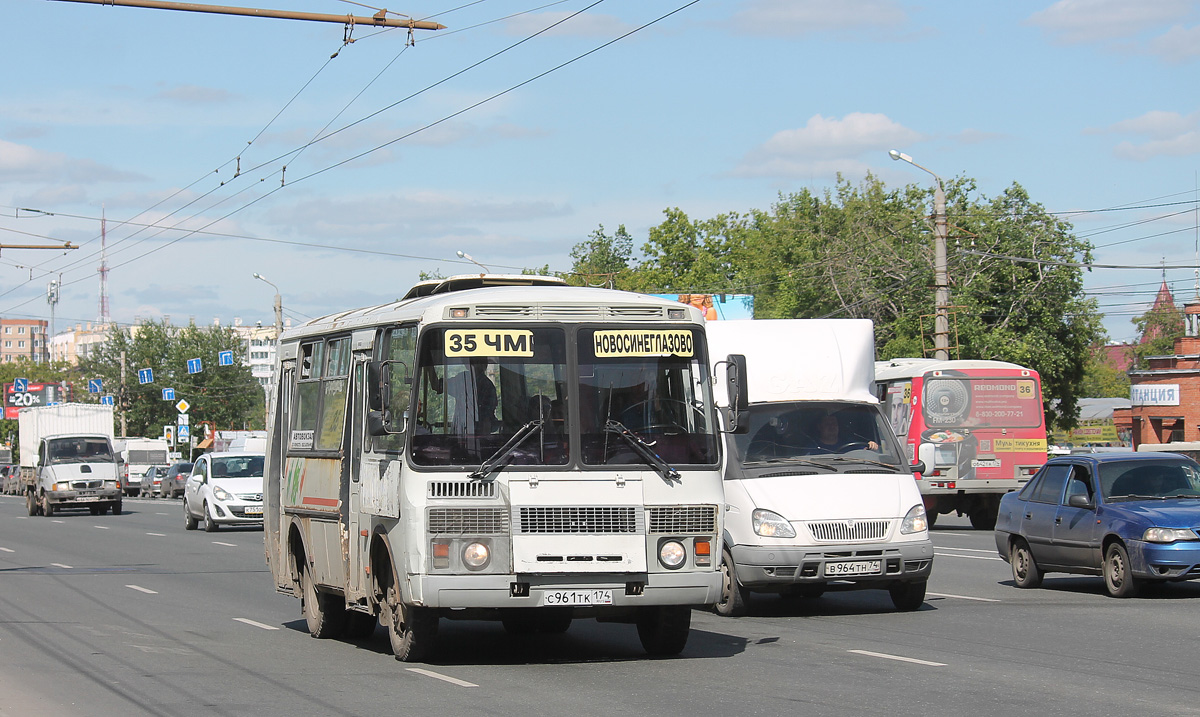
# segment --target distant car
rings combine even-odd
[[[174,464],[169,468],[160,485],[160,492],[165,497],[172,498],[181,497],[184,493],[184,485],[193,468],[193,462],[179,462]]]
[[[263,476],[265,455],[245,453],[209,453],[198,457],[185,484],[183,504],[186,530],[194,530],[202,521],[207,532],[214,532],[222,525],[261,525],[263,521]]]
[[[20,467],[17,465],[0,465],[0,493],[8,495],[16,495],[20,494]]]
[[[1001,500],[994,536],[1000,556],[1011,564],[1014,582],[1019,588],[1039,587],[1046,571],[1102,575],[1108,593],[1114,597],[1134,597],[1145,583],[1200,579],[1200,464],[1185,456],[1169,453],[1105,453],[1052,457],[1021,491],[1006,494]]]
[[[169,469],[169,466],[151,466],[142,474],[140,497],[160,497],[164,495],[162,491],[162,483]]]

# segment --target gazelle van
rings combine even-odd
[[[716,612],[728,616],[744,615],[751,592],[769,592],[798,597],[818,597],[828,590],[886,588],[897,610],[917,610],[923,603],[934,556],[922,499],[909,464],[873,394],[874,352],[873,323],[868,320],[751,320],[709,322],[706,327],[717,399],[725,426],[724,482],[727,508],[723,539],[723,593]],[[739,387],[750,401],[747,412],[730,411],[728,371],[737,373],[739,365],[748,368],[746,382]]]

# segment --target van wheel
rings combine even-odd
[[[41,513],[47,517],[52,517],[55,512],[55,506],[50,501],[47,495],[44,494],[42,500]]]
[[[639,638],[645,651],[652,656],[669,656],[676,655],[684,649],[690,632],[691,608],[686,606],[660,606],[642,608],[637,619],[637,629]]]
[[[320,639],[335,638],[342,634],[346,623],[347,614],[342,599],[337,596],[317,591],[314,580],[308,567],[302,564],[300,568],[302,588],[301,607],[311,636]]]
[[[27,512],[29,516],[35,516],[39,514],[40,510],[40,506],[37,501],[33,492],[34,491],[26,491]]]
[[[727,617],[738,617],[746,615],[748,611],[749,591],[738,583],[731,553],[728,549],[724,549],[722,555],[721,573],[722,577],[722,592],[719,600],[714,607],[714,611],[718,614]]]
[[[923,605],[927,586],[927,580],[894,584],[889,589],[889,594],[896,609],[902,611],[916,611]]]
[[[388,590],[387,598],[383,604],[380,618],[387,629],[391,646],[396,659],[403,662],[417,662],[426,660],[432,653],[438,630],[439,617],[429,608],[402,605],[400,599],[399,590],[393,585]]]

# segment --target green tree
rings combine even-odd
[[[1128,374],[1108,361],[1108,354],[1104,347],[1098,345],[1090,351],[1080,388],[1080,396],[1090,398],[1129,398],[1130,392],[1130,380]]]
[[[132,327],[114,327],[96,352],[79,366],[84,376],[102,378],[106,391],[117,396],[118,432],[122,413],[125,420],[127,436],[155,436],[163,434],[163,426],[175,424],[178,416],[176,405],[180,399],[188,402],[191,427],[196,431],[202,422],[209,421],[218,429],[262,428],[264,393],[245,362],[244,344],[232,329],[214,326],[201,329],[193,325],[180,328],[166,323],[147,321]],[[218,354],[223,351],[233,351],[234,366],[218,366]],[[154,382],[139,384],[138,371],[147,368],[152,369]],[[202,371],[191,374],[187,373],[187,361],[200,358]],[[174,388],[175,400],[163,400],[164,388]]]
[[[1147,358],[1151,356],[1173,355],[1175,340],[1185,334],[1185,321],[1183,311],[1171,305],[1157,303],[1144,314],[1134,318],[1133,322],[1137,328],[1140,340],[1134,344],[1132,349],[1134,366],[1138,368],[1146,368]]]
[[[77,369],[65,362],[36,363],[23,357],[16,361],[8,363],[0,363],[0,386],[12,383],[15,378],[26,378],[32,383],[57,384],[65,389],[58,395],[64,400],[83,400],[81,394],[86,394],[86,386],[81,382]],[[0,413],[0,443],[12,446],[14,462],[19,460],[18,420],[6,419]]]
[[[628,233],[624,225],[620,225],[612,236],[607,235],[602,224],[589,235],[588,239],[575,245],[570,252],[573,262],[571,270],[567,278],[568,283],[579,286],[592,285],[601,285],[620,289],[628,280],[631,271],[632,251],[632,238]]]

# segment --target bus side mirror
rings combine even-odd
[[[730,405],[727,410],[727,423],[730,433],[737,434],[746,434],[749,430],[747,375],[748,376],[746,359],[744,355],[736,354],[729,354],[725,362],[726,368],[725,386]]]
[[[386,412],[389,407],[391,394],[391,378],[390,361],[372,361],[368,363],[368,399],[370,412]]]

